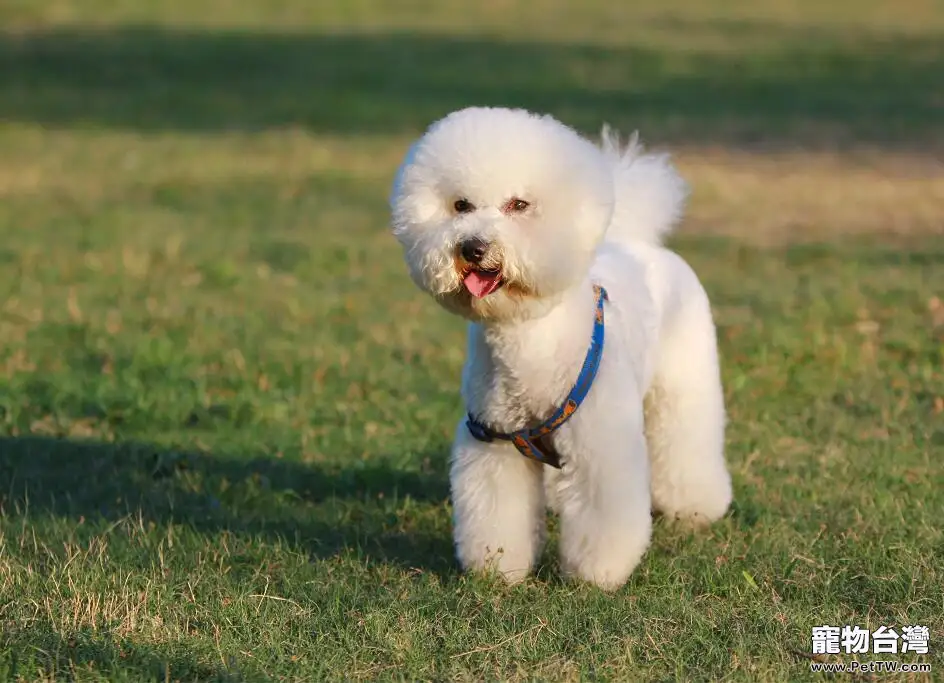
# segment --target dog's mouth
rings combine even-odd
[[[473,266],[466,271],[463,277],[463,283],[467,291],[473,296],[477,298],[483,298],[496,291],[504,284],[501,268],[485,269],[478,268]]]

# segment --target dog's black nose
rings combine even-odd
[[[488,243],[477,237],[473,237],[463,241],[460,245],[460,252],[463,258],[470,263],[477,264],[482,261],[489,247]]]

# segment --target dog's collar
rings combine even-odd
[[[524,429],[509,433],[503,433],[493,430],[469,413],[467,423],[468,428],[473,437],[484,442],[490,442],[496,439],[510,441],[527,458],[561,469],[560,454],[544,439],[555,431],[574,414],[588,394],[596,375],[602,356],[604,344],[604,301],[609,299],[603,287],[594,285],[595,299],[595,319],[590,346],[575,384],[560,407],[556,409],[552,415],[538,426]]]

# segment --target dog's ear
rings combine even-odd
[[[419,139],[412,143],[408,150],[395,175],[390,194],[388,199],[391,209],[395,208],[395,204],[402,191],[403,176],[405,171],[414,161],[420,143]]]

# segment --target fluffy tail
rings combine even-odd
[[[626,148],[621,145],[618,134],[605,124],[602,133],[602,152],[612,165],[615,184],[615,199],[614,214],[606,239],[621,243],[636,243],[661,244],[663,239],[681,218],[688,193],[687,185],[671,164],[668,155],[644,153],[637,134],[633,134]]]

